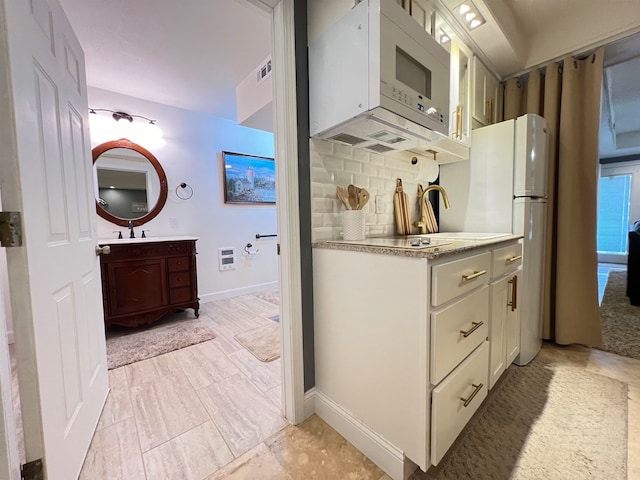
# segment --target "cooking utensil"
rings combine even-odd
[[[358,188],[351,184],[347,186],[348,196],[348,200],[351,207],[351,209],[356,210],[358,206],[357,193],[356,188]]]
[[[396,227],[399,235],[405,235],[411,233],[411,228],[409,214],[408,195],[403,191],[402,180],[398,177],[396,185],[396,192],[394,195],[394,204],[396,220]]]
[[[347,210],[351,210],[351,208],[349,200],[349,195],[347,191],[344,187],[338,186],[336,188],[336,193],[338,197],[342,202]]]
[[[438,227],[434,212],[433,207],[430,201],[425,197],[425,202],[427,225],[427,233],[438,233]]]
[[[369,200],[370,196],[368,191],[364,188],[360,188],[358,194],[358,208],[361,209],[366,205]]]

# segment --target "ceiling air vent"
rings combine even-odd
[[[366,140],[355,136],[344,133],[340,133],[332,137],[329,137],[329,140],[333,140],[345,143],[352,145],[356,145],[365,142]]]
[[[389,151],[393,151],[394,149],[381,144],[374,144],[363,148],[379,153],[384,153]]]

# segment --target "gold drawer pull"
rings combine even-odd
[[[475,389],[467,399],[466,399],[462,397],[459,399],[464,402],[463,405],[464,407],[468,407],[468,406],[471,402],[473,399],[479,392],[483,387],[483,383],[481,383],[477,385],[476,384],[472,384],[472,385]]]
[[[474,279],[483,275],[487,273],[487,271],[486,270],[482,270],[480,271],[476,271],[472,274],[467,275],[463,275],[462,278],[463,281],[468,281]]]
[[[512,257],[506,260],[509,262],[513,262],[521,259],[522,257],[522,255],[519,255]]]
[[[466,331],[460,329],[460,333],[466,338],[467,337],[483,325],[485,323],[482,321],[480,322],[472,322],[472,328]]]

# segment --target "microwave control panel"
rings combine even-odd
[[[381,89],[381,94],[398,102],[408,107],[414,111],[418,112],[429,118],[432,121],[442,125],[445,127],[446,131],[448,131],[448,117],[434,107],[429,105],[430,100],[420,95],[408,93],[383,81],[380,83]]]

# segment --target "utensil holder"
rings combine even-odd
[[[343,239],[346,240],[356,241],[365,239],[365,216],[363,210],[347,210],[343,212]]]

